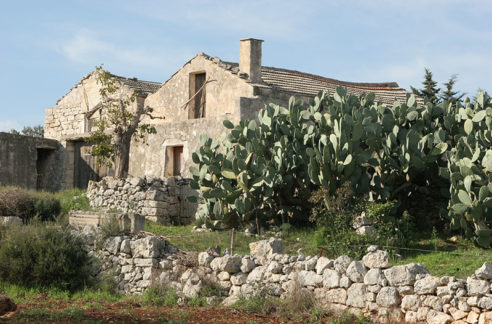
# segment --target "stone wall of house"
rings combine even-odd
[[[110,177],[105,177],[100,182],[90,181],[86,194],[89,199],[92,207],[97,207],[107,210],[119,210],[126,213],[131,212],[144,216],[147,219],[165,224],[190,224],[194,219],[196,206],[188,201],[186,197],[191,194],[189,190],[189,180],[185,179],[172,177],[163,179],[130,177],[125,179],[117,179]]]
[[[18,135],[0,132],[0,185],[9,185],[29,189],[36,189],[54,191],[61,189],[61,184],[62,172],[58,166],[63,160],[62,149],[57,141],[49,139]]]
[[[333,260],[325,257],[284,254],[281,240],[273,239],[250,243],[250,255],[220,255],[214,250],[197,254],[181,252],[161,237],[142,235],[137,237],[119,236],[106,240],[103,250],[95,253],[105,259],[103,268],[115,271],[119,289],[127,293],[140,293],[152,285],[167,285],[177,290],[180,295],[190,298],[196,296],[203,287],[212,284],[220,286],[228,296],[222,303],[231,304],[242,296],[247,298],[256,295],[270,296],[282,298],[301,293],[312,295],[323,308],[336,311],[346,310],[357,313],[361,312],[384,319],[396,322],[404,321],[408,323],[424,322],[433,323],[487,323],[486,319],[492,320],[492,266],[486,263],[466,280],[448,276],[440,277],[432,276],[422,264],[413,264],[390,266],[388,253],[372,246],[362,260],[353,260],[345,255]],[[95,237],[94,231],[87,227],[84,231],[87,238]]]

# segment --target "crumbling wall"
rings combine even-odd
[[[61,147],[57,141],[41,138],[4,133],[0,132],[0,185],[9,185],[29,189],[36,189],[54,191],[61,189],[61,179],[63,175],[58,165],[63,158]]]
[[[162,179],[154,178],[144,178],[130,177],[126,179],[117,179],[109,177],[105,177],[99,182],[90,181],[87,191],[87,196],[92,207],[97,207],[107,210],[118,210],[125,213],[132,212],[143,216],[147,219],[165,224],[188,224],[193,221],[196,208],[195,204],[188,202],[186,198],[188,194],[189,181],[185,179],[171,177]]]

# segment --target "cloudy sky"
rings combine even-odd
[[[0,17],[0,131],[44,123],[44,109],[50,107],[86,74],[101,64],[115,74],[147,80],[163,82],[199,51],[229,61],[238,61],[239,39],[249,37],[263,39],[263,65],[293,69],[347,81],[366,82],[397,81],[401,87],[420,86],[425,66],[433,70],[436,81],[445,82],[453,73],[458,75],[457,88],[471,95],[479,88],[492,91],[492,2],[468,0],[378,0],[302,1],[280,0],[236,0],[124,1],[67,0],[59,1],[17,1],[3,2]]]

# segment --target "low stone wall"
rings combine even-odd
[[[104,224],[104,222],[110,221],[114,221],[118,222],[122,231],[129,233],[137,233],[144,230],[145,218],[139,214],[131,213],[111,213],[101,212],[79,211],[71,211],[69,214],[69,224],[73,227],[80,230],[89,225],[90,226],[98,227]]]
[[[207,283],[214,283],[224,289],[229,297],[224,300],[224,304],[231,304],[242,296],[247,298],[256,295],[286,298],[300,289],[311,294],[323,308],[338,311],[348,310],[357,313],[361,312],[392,321],[403,320],[409,323],[423,322],[432,323],[488,323],[492,318],[492,296],[491,292],[492,278],[492,266],[486,263],[471,276],[464,280],[449,276],[439,277],[432,276],[422,264],[413,264],[390,266],[388,253],[372,246],[362,260],[353,260],[345,255],[333,260],[325,257],[284,254],[281,240],[273,239],[250,243],[250,255],[220,256],[213,250],[197,254],[180,251],[161,237],[141,235],[133,237],[124,236],[112,237],[106,241],[102,250],[95,253],[104,259],[103,269],[114,271],[120,290],[126,293],[140,293],[152,285],[167,285],[176,289],[184,297],[195,297]],[[85,237],[95,237],[87,227],[83,232]]]
[[[105,177],[99,182],[90,181],[87,190],[87,196],[92,207],[98,207],[108,210],[120,210],[123,212],[132,212],[142,215],[148,219],[166,224],[188,224],[193,221],[196,208],[192,204],[187,201],[186,196],[190,195],[189,185],[189,181],[185,179],[173,178],[160,179],[154,178],[150,179],[142,178],[130,177],[126,179],[117,179],[109,177]]]

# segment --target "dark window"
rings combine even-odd
[[[173,176],[179,176],[181,175],[182,157],[183,150],[183,146],[177,146],[173,148]]]
[[[204,118],[206,114],[206,91],[205,87],[206,79],[206,73],[194,73],[190,75],[190,97],[191,99],[189,105],[189,119]]]

